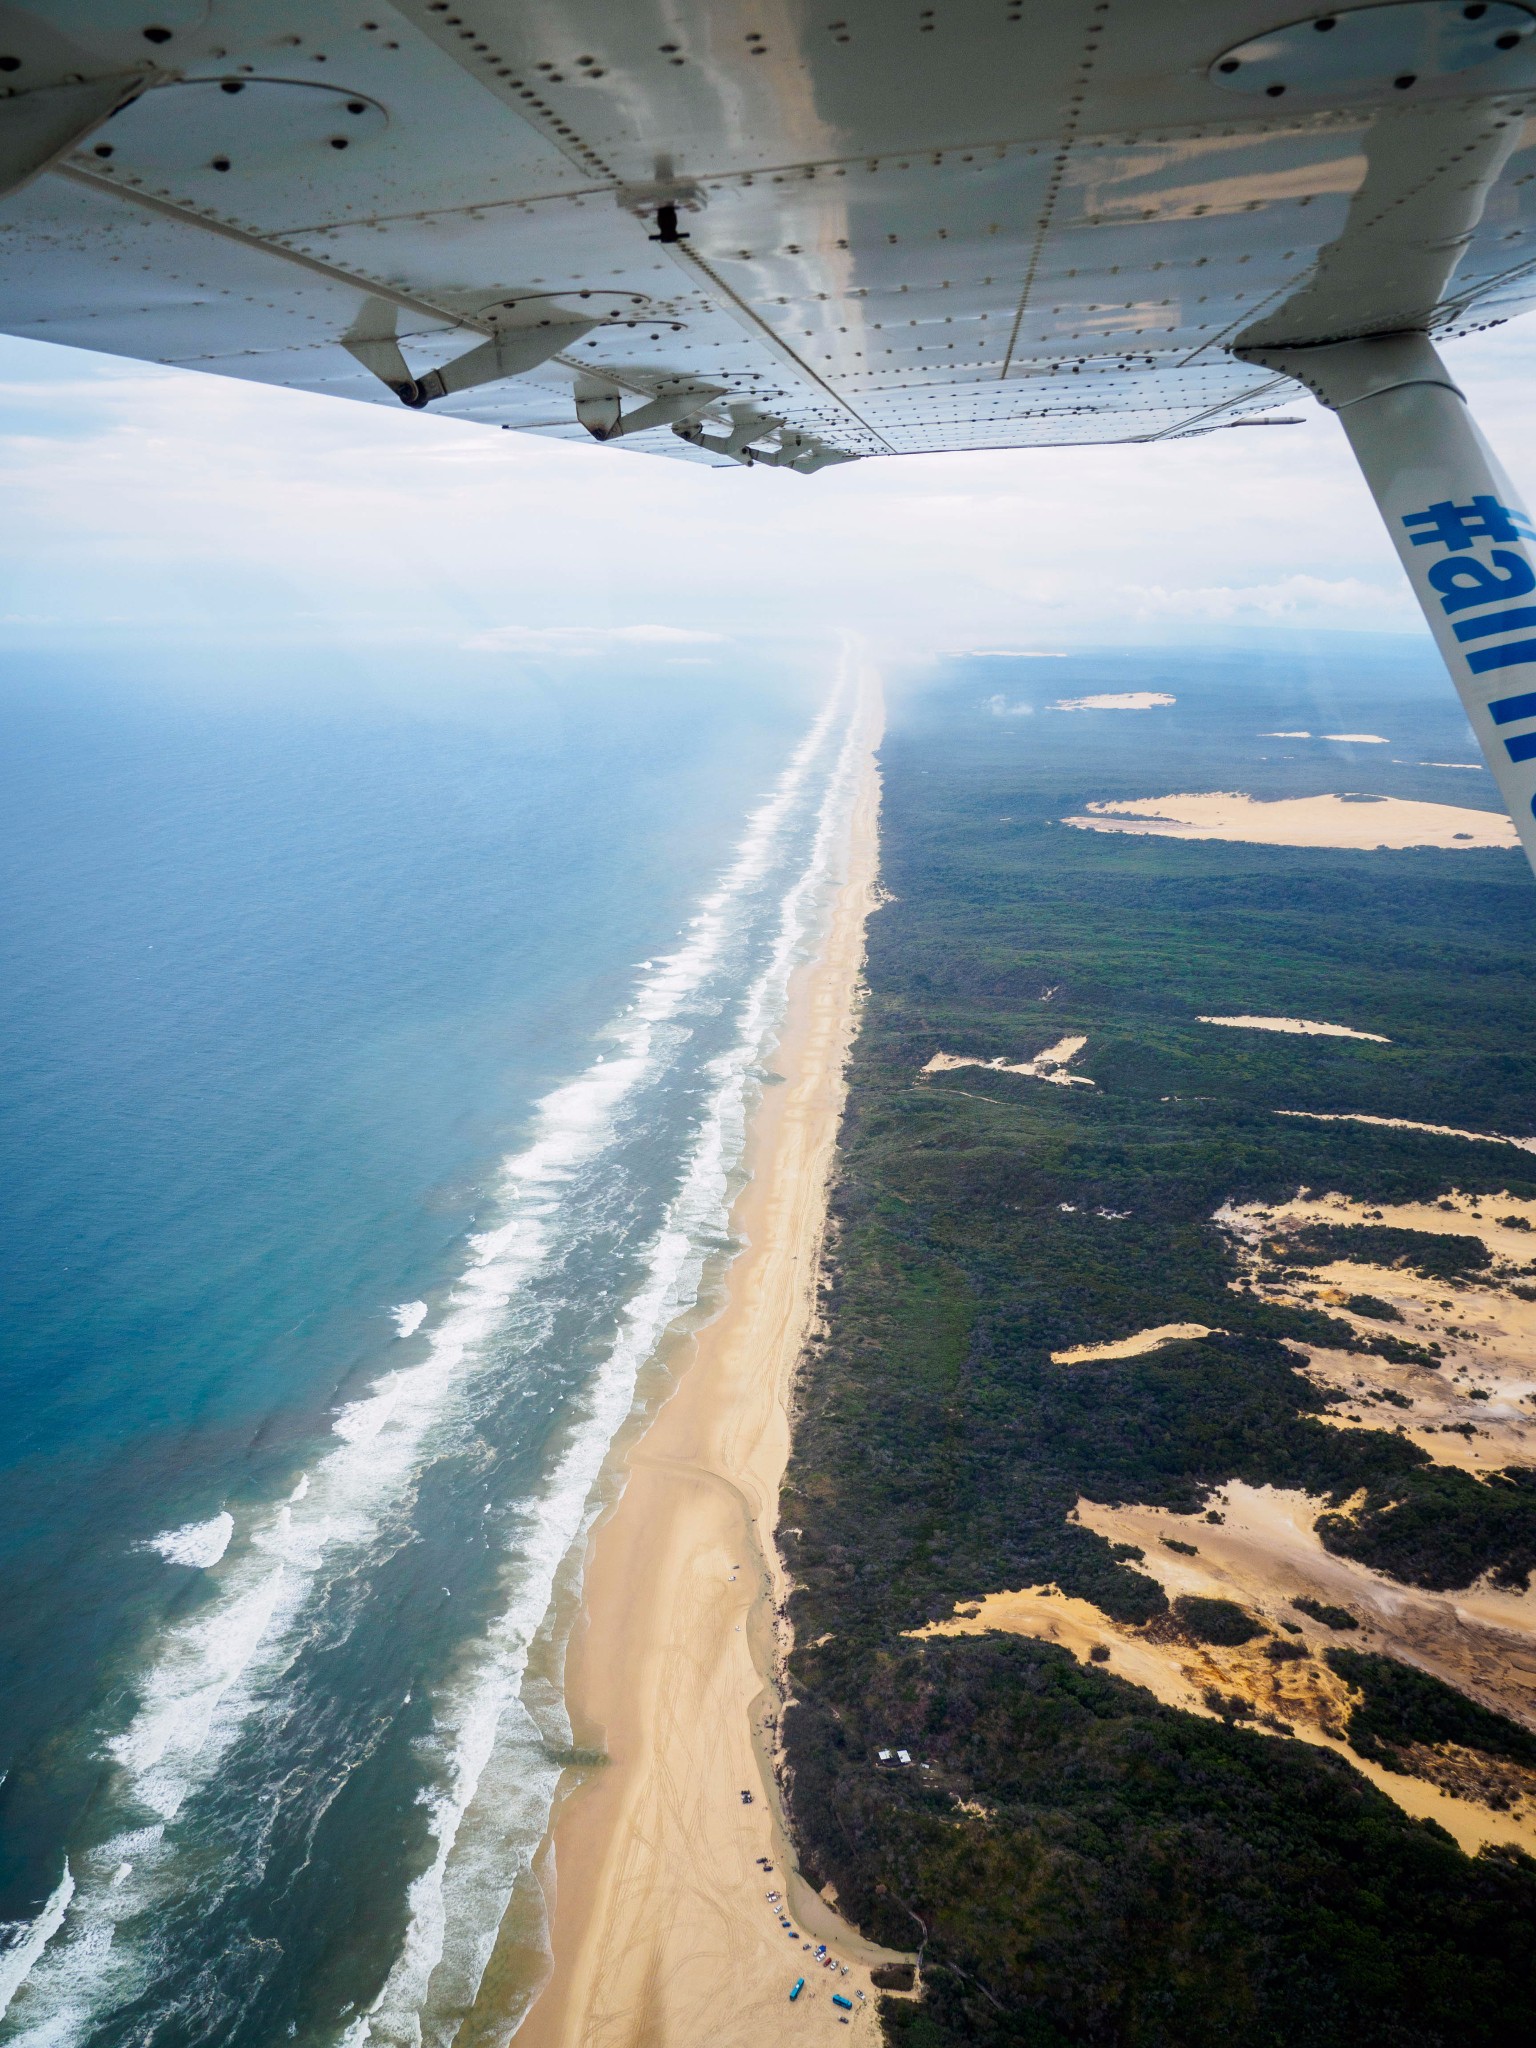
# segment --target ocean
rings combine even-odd
[[[165,665],[19,661],[0,690],[0,1269],[5,1427],[0,1447],[0,2040],[29,2046],[447,2042],[488,1981],[497,2015],[474,2039],[507,2039],[539,1978],[545,1930],[533,1863],[570,1750],[560,1658],[610,1444],[666,1386],[664,1337],[717,1300],[747,1117],[765,1085],[790,973],[812,946],[852,780],[851,699],[835,659],[572,662],[545,671],[393,655],[374,666],[286,654],[272,674],[182,652]]]

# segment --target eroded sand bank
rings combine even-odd
[[[1330,794],[1309,798],[1262,800],[1239,792],[1208,792],[1119,801],[1089,802],[1087,813],[1062,820],[1069,826],[1101,832],[1121,832],[1190,840],[1221,840],[1309,848],[1368,849],[1515,847],[1518,838],[1507,814],[1391,797]]]
[[[841,888],[819,959],[796,977],[777,1065],[787,1085],[767,1090],[751,1136],[752,1181],[738,1203],[732,1230],[747,1246],[731,1268],[727,1307],[700,1335],[673,1394],[629,1456],[625,1491],[590,1547],[583,1612],[568,1657],[567,1691],[578,1742],[605,1751],[610,1762],[575,1790],[559,1811],[552,1841],[553,1975],[518,2035],[519,2048],[698,2048],[775,2048],[784,2037],[790,1985],[808,1979],[793,2009],[796,2038],[875,2038],[869,1967],[885,1953],[860,1940],[793,1871],[776,1806],[776,1676],[784,1646],[775,1617],[788,1589],[771,1537],[788,1446],[790,1383],[811,1310],[859,976],[876,869],[878,699],[871,689],[866,709],[866,758]],[[801,1942],[826,1943],[849,1973],[822,1970]],[[854,1999],[853,2026],[841,2028],[832,1992]],[[786,1934],[767,1892],[777,1891],[795,1934]]]

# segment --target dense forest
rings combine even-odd
[[[1126,1622],[1149,1622],[1168,1602],[1134,1559],[1068,1517],[1079,1497],[1199,1511],[1213,1487],[1234,1479],[1296,1487],[1358,1509],[1324,1522],[1324,1543],[1411,1584],[1462,1587],[1482,1572],[1519,1587],[1536,1564],[1536,1486],[1525,1471],[1483,1478],[1431,1461],[1392,1426],[1337,1430],[1285,1337],[1360,1341],[1331,1317],[1241,1293],[1217,1207],[1334,1188],[1375,1203],[1471,1190],[1536,1196],[1532,1155],[1404,1131],[1280,1118],[1277,1108],[1357,1112],[1491,1131],[1536,1131],[1536,906],[1524,862],[1506,853],[1347,853],[1097,835],[1061,825],[1088,800],[1214,787],[1283,795],[1341,787],[1338,761],[1260,757],[1262,728],[1309,723],[1308,680],[1205,670],[1197,688],[1148,678],[1145,664],[1124,687],[1178,690],[1178,713],[1071,716],[985,698],[973,664],[896,715],[883,752],[882,906],[870,921],[866,1004],[851,1070],[816,1339],[803,1363],[780,1537],[795,1584],[786,1743],[792,1820],[807,1870],[870,1936],[922,1955],[921,1998],[884,2000],[887,2035],[907,2048],[1108,2043],[1163,2048],[1429,2048],[1520,2039],[1536,1999],[1536,1865],[1514,1850],[1467,1856],[1434,1824],[1413,1821],[1339,1756],[1174,1708],[1049,1644],[1004,1635],[912,1641],[909,1632],[991,1592],[1052,1583]],[[1329,1655],[1358,1698],[1349,1741],[1390,1768],[1405,1743],[1451,1741],[1518,1759],[1530,1736],[1402,1666],[1343,1648]],[[1399,1230],[1369,1248],[1455,1287],[1480,1263],[1475,1240]],[[1025,1061],[1068,1035],[1087,1038],[1070,1087],[978,1066],[922,1075],[933,1054]],[[1067,1373],[1051,1352],[1179,1322],[1221,1333]],[[1208,1028],[1199,1017],[1243,1012],[1339,1020],[1388,1044]],[[1454,787],[1380,752],[1369,789],[1487,804],[1492,791]],[[1204,1641],[1252,1632],[1236,1609],[1169,1618]],[[1393,754],[1470,744],[1427,727]],[[909,1771],[877,1769],[875,1751],[899,1743],[920,1761]],[[1301,1262],[1337,1256],[1322,1229],[1296,1242]],[[1389,1313],[1373,1346],[1393,1356]]]

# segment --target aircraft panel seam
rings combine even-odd
[[[1000,373],[999,382],[1008,377],[1074,143],[1082,123],[1088,84],[1099,50],[1110,0],[1096,0],[1091,20],[1085,32],[1085,45],[1076,70],[1061,126],[1061,137],[1050,173]]]
[[[478,317],[465,314],[376,279],[348,271],[233,224],[71,165],[58,165],[49,175],[183,224],[305,270],[331,284],[384,300],[407,312],[440,324],[490,336],[494,329]]]

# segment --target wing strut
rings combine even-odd
[[[1300,380],[1338,416],[1392,538],[1532,865],[1536,868],[1536,526],[1478,429],[1462,394],[1426,335],[1414,332],[1298,348],[1245,348],[1241,354]]]

